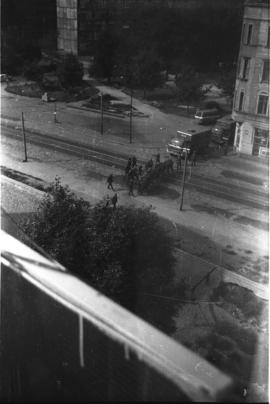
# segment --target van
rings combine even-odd
[[[186,151],[190,154],[195,148],[198,154],[202,154],[206,149],[209,144],[211,137],[211,129],[203,130],[198,127],[193,129],[185,130],[178,130],[175,136],[171,139],[167,145],[167,152],[172,156],[184,156]]]
[[[217,109],[200,109],[198,110],[197,110],[194,117],[198,122],[200,124],[208,124],[213,123],[222,116],[219,110]]]
[[[234,139],[235,127],[236,126],[235,122],[231,117],[231,115],[227,115],[217,120],[215,126],[212,128],[211,133],[211,138],[212,142],[219,144],[226,142],[229,144],[232,144]]]

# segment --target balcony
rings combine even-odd
[[[230,378],[222,373],[203,359],[101,294],[78,279],[56,262],[41,255],[2,231],[1,278],[1,374],[0,397],[6,401],[35,400],[89,400],[123,400],[142,401],[149,400],[196,401],[213,402],[230,398],[232,383]]]

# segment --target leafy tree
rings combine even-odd
[[[77,57],[73,54],[67,54],[59,65],[57,69],[57,72],[59,76],[61,82],[64,87],[75,86],[81,84],[84,72],[83,71],[83,67],[82,63],[79,62]]]
[[[184,101],[188,102],[197,100],[201,98],[203,94],[202,89],[202,83],[200,78],[192,66],[186,65],[182,65],[182,66],[176,77],[176,84],[178,91],[178,97],[180,101]]]
[[[217,83],[220,88],[222,88],[223,91],[225,95],[227,95],[231,97],[233,97],[235,87],[236,73],[235,69],[226,68],[226,67],[221,69],[220,77],[218,83]]]
[[[172,279],[175,259],[173,255],[173,243],[171,238],[162,228],[156,215],[148,208],[117,207],[116,209],[109,207],[102,201],[92,208],[89,203],[76,197],[68,187],[61,186],[60,179],[56,178],[41,203],[34,217],[25,224],[25,230],[35,242],[71,271],[79,276],[96,288],[138,314],[144,313],[144,308],[140,304],[139,296],[149,293],[162,293]]]
[[[131,86],[135,86],[143,89],[145,98],[147,90],[152,90],[162,84],[161,68],[161,64],[159,58],[154,50],[148,50],[146,49],[141,51],[138,55],[134,57],[131,63],[130,68],[130,82]]]
[[[106,77],[110,84],[112,75],[113,75],[114,67],[116,63],[117,39],[116,33],[112,29],[106,28],[100,35],[97,41],[94,54],[94,62],[90,69],[90,74],[94,74],[97,77],[101,78]]]

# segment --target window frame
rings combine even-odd
[[[252,40],[253,28],[253,24],[249,23],[248,25],[247,36],[246,41],[246,45],[251,45]]]
[[[269,59],[262,59],[262,64],[261,77],[260,82],[263,83],[269,83],[269,75],[270,77],[269,71],[270,67],[270,63]],[[264,79],[264,75],[266,69],[266,75],[267,75],[266,79]],[[267,65],[268,63],[268,67],[267,69]]]
[[[249,57],[242,56],[240,60],[239,73],[238,78],[244,80],[248,80],[249,73],[250,69],[251,58]]]
[[[238,105],[238,110],[239,112],[243,112],[244,110],[244,109],[245,93],[243,89],[241,89],[239,94]]]
[[[259,93],[257,99],[257,106],[256,111],[257,115],[266,116],[267,116],[269,108],[269,95],[267,93],[263,92],[261,93]],[[266,106],[265,113],[263,112],[259,112],[260,100],[263,96],[266,100]],[[263,104],[260,106],[265,107],[265,105]]]

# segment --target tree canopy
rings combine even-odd
[[[26,233],[40,246],[68,269],[99,290],[134,312],[138,314],[143,310],[139,303],[139,296],[148,293],[161,293],[173,278],[174,250],[174,244],[170,236],[163,229],[156,214],[152,212],[150,208],[137,208],[120,206],[115,209],[106,206],[103,199],[93,207],[86,201],[77,198],[68,187],[61,186],[60,178],[56,178],[41,203],[34,217],[25,224]]]

